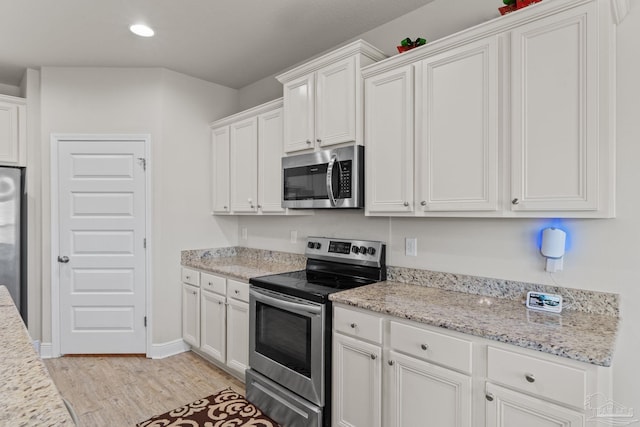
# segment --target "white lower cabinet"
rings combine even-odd
[[[404,427],[427,426],[450,427],[590,427],[596,425],[584,405],[588,396],[606,396],[610,386],[610,369],[529,350],[344,305],[334,304],[333,320],[332,415],[333,426],[366,427]]]
[[[243,379],[245,371],[248,366],[248,342],[249,325],[248,300],[249,284],[183,267],[182,277],[184,282],[187,277],[197,279],[192,281],[197,285],[183,283],[183,339],[197,352],[226,370]]]
[[[489,383],[487,383],[486,388],[487,403],[486,408],[487,414],[486,427],[580,427],[585,426],[585,417],[582,413],[536,398]]]

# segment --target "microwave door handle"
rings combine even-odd
[[[258,290],[254,289],[251,289],[250,292],[255,298],[257,300],[271,305],[278,308],[293,310],[300,312],[305,312],[313,314],[320,314],[322,310],[320,307],[292,302],[277,298],[266,295]]]
[[[334,166],[337,161],[337,157],[336,154],[333,154],[327,168],[327,174],[326,179],[327,191],[331,205],[335,207],[337,203],[333,195],[333,189],[332,180],[333,170]]]

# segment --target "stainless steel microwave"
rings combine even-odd
[[[364,208],[364,147],[357,145],[352,146],[325,150],[312,153],[282,157],[283,179],[283,196],[282,207],[287,208]]]

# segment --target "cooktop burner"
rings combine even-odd
[[[251,285],[315,302],[324,303],[328,302],[328,294],[386,280],[385,246],[382,242],[366,241],[357,241],[331,238],[309,237],[306,251],[307,261],[306,269],[303,270],[257,277],[250,280]]]

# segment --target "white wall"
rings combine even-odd
[[[638,195],[640,147],[640,122],[637,118],[640,99],[640,60],[637,49],[640,32],[640,4],[631,1],[631,13],[618,28],[617,99],[617,218],[602,220],[568,220],[563,223],[570,231],[572,245],[566,256],[564,271],[554,274],[555,280],[562,286],[620,293],[622,308],[622,327],[617,339],[617,348],[613,358],[614,394],[610,397],[640,413],[640,383],[637,371],[640,348],[640,312],[635,305],[640,299],[640,201]],[[295,218],[241,217],[239,227],[247,227],[248,239],[239,243],[253,247],[303,252],[303,243],[289,244],[289,230],[297,229],[301,240],[307,235],[325,235],[382,239],[388,243],[388,264],[449,272],[551,284],[552,278],[543,271],[544,263],[536,248],[535,235],[547,222],[536,219],[399,219],[367,218],[361,213],[347,212],[322,212],[316,216]],[[499,3],[492,0],[465,1],[463,8],[459,2],[437,1],[365,34],[361,37],[391,54],[397,43],[404,37],[424,36],[431,40],[496,16]],[[418,237],[418,257],[404,256],[404,237]],[[247,95],[243,103],[251,105]],[[255,85],[251,91],[259,92]]]
[[[72,68],[43,67],[41,73],[41,169],[42,191],[41,197],[42,219],[42,340],[47,343],[51,338],[51,326],[50,261],[55,254],[50,247],[50,153],[49,142],[51,133],[118,133],[151,135],[152,203],[152,254],[153,304],[152,322],[154,343],[162,343],[177,339],[181,336],[179,273],[180,248],[210,246],[212,239],[222,245],[236,244],[237,227],[234,219],[210,217],[207,161],[209,154],[208,144],[209,138],[208,123],[236,111],[238,107],[238,95],[236,90],[217,85],[162,69]]]

